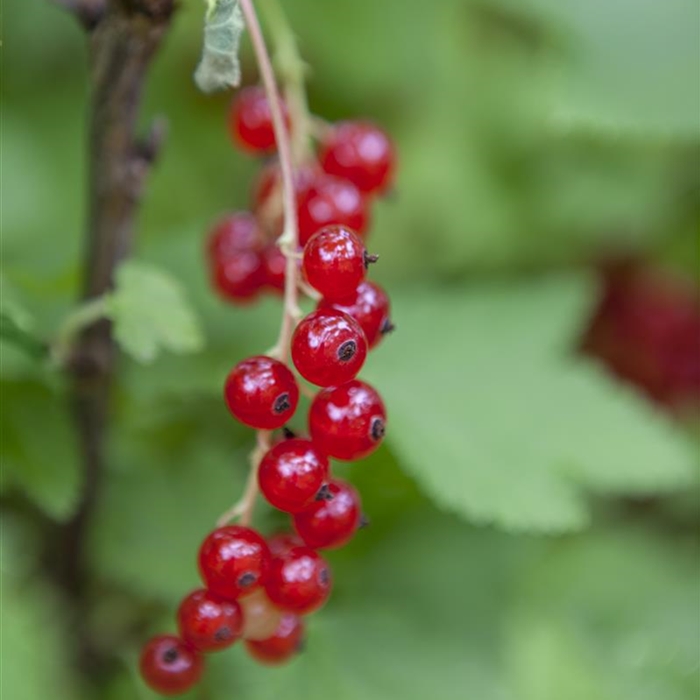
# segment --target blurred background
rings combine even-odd
[[[371,275],[391,292],[397,331],[373,353],[363,374],[387,399],[390,426],[385,446],[368,461],[337,468],[360,488],[372,525],[330,558],[335,572],[335,592],[329,605],[310,620],[307,651],[285,669],[257,668],[238,647],[212,658],[204,684],[188,698],[253,700],[426,700],[693,700],[700,684],[700,599],[698,595],[700,343],[700,7],[695,0],[439,0],[429,3],[412,0],[286,0],[284,4],[311,69],[308,87],[312,111],[330,120],[367,116],[396,138],[400,161],[396,191],[375,206],[370,248],[382,258]],[[251,181],[261,164],[233,150],[225,126],[230,94],[207,97],[191,81],[200,54],[203,2],[183,0],[148,80],[142,121],[161,113],[169,119],[168,141],[147,185],[138,221],[135,257],[177,277],[203,331],[204,348],[188,355],[161,354],[148,365],[123,357],[115,389],[107,473],[89,529],[88,564],[77,609],[50,574],[58,557],[51,534],[72,516],[84,485],[61,376],[9,342],[2,343],[2,692],[10,700],[152,699],[135,671],[139,647],[151,632],[174,630],[173,612],[183,594],[198,585],[194,556],[200,541],[242,489],[253,435],[229,419],[219,393],[224,375],[239,359],[272,346],[279,320],[278,300],[238,309],[219,302],[209,290],[201,254],[206,229],[224,211],[248,207]],[[52,338],[77,299],[85,212],[87,43],[75,20],[45,0],[24,0],[3,7],[2,208],[2,311],[39,337]],[[255,521],[268,532],[284,522],[259,504]],[[243,39],[244,84],[258,81],[248,42]]]

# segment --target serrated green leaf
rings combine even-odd
[[[39,508],[52,517],[61,520],[68,519],[73,513],[81,492],[82,480],[76,434],[70,417],[68,399],[60,392],[41,384],[28,382],[3,382],[0,391],[2,395],[3,409],[0,413],[0,421],[2,436],[1,456],[4,473],[4,488],[16,487],[25,493]]]
[[[178,281],[157,267],[134,261],[127,261],[120,266],[116,275],[116,290],[105,299],[107,316],[114,322],[114,337],[123,350],[139,361],[145,363],[152,362],[162,349],[178,353],[189,353],[199,351],[204,345],[203,335],[196,316],[186,300],[184,291]]]
[[[386,397],[389,416],[388,441],[400,463],[436,503],[473,521],[517,530],[558,531],[582,528],[588,521],[587,490],[621,494],[664,492],[691,484],[695,456],[683,434],[639,398],[584,362],[571,356],[592,295],[582,279],[561,277],[533,283],[485,284],[444,292],[429,291],[395,298],[393,315],[399,329],[368,362],[367,375]]]

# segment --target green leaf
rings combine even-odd
[[[40,508],[50,516],[60,520],[68,519],[73,513],[78,502],[82,486],[82,476],[74,426],[72,425],[67,397],[61,392],[39,383],[27,382],[2,382],[2,400],[7,409],[0,412],[0,423],[2,435],[2,447],[0,452],[4,473],[4,488],[15,487],[21,490]]]
[[[571,356],[591,298],[590,288],[581,277],[560,277],[538,282],[474,285],[445,292],[429,291],[394,298],[394,317],[399,329],[368,361],[367,376],[385,395],[389,416],[388,441],[399,462],[437,504],[477,523],[492,523],[513,530],[559,531],[582,528],[588,521],[587,491],[621,494],[666,492],[690,484],[695,456],[684,435],[628,389],[619,386],[586,361]]]
[[[119,267],[116,277],[116,290],[106,298],[106,314],[114,321],[114,337],[123,350],[139,361],[145,363],[152,362],[162,349],[178,353],[189,353],[198,351],[204,346],[204,340],[197,318],[185,298],[184,290],[176,279],[156,267],[134,261],[127,261]]]
[[[240,82],[240,66],[238,56],[240,39],[245,27],[243,16],[238,0],[207,0],[208,9],[205,20],[203,53],[195,74],[195,81],[200,90],[207,93],[238,86]]]

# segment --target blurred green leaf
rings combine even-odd
[[[163,349],[178,353],[187,353],[199,351],[205,343],[197,318],[185,298],[184,290],[177,280],[158,268],[135,261],[127,261],[119,267],[116,277],[116,290],[106,298],[107,315],[114,321],[114,337],[124,350],[142,363],[152,362]]]
[[[16,486],[40,508],[50,516],[60,520],[68,519],[72,514],[79,498],[82,485],[82,477],[74,427],[71,423],[67,399],[62,392],[37,382],[24,381],[20,382],[3,382],[1,386],[3,409],[0,413],[0,423],[2,435],[1,458],[5,474],[4,487]]]
[[[585,361],[568,356],[575,346],[588,306],[591,288],[579,277],[559,277],[535,283],[484,284],[442,293],[428,290],[395,298],[393,315],[399,329],[368,362],[367,375],[386,397],[389,415],[388,441],[398,461],[439,505],[474,521],[519,530],[558,531],[581,528],[588,520],[585,490],[598,490],[609,493],[656,493],[684,487],[691,483],[694,454],[684,435],[633,393],[608,379]]]

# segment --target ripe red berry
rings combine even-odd
[[[263,87],[253,86],[241,89],[231,103],[228,120],[230,134],[236,144],[243,149],[252,153],[269,153],[275,149],[276,145],[270,106]],[[285,108],[284,114],[288,125],[289,121]]]
[[[300,651],[303,645],[304,623],[297,615],[285,612],[276,630],[272,636],[262,641],[246,641],[245,646],[250,655],[258,661],[265,664],[274,665],[283,663]]]
[[[243,616],[243,624],[242,637],[247,640],[263,640],[273,635],[279,624],[284,613],[271,602],[263,588],[258,588],[252,593],[242,597],[239,600]]]
[[[212,263],[212,285],[221,298],[225,300],[239,303],[252,300],[258,295],[265,281],[263,263],[260,253],[256,250],[240,251]]]
[[[292,417],[298,403],[299,391],[294,375],[284,364],[272,358],[264,356],[254,356],[237,364],[227,377],[224,390],[225,399],[228,407],[233,416],[243,423],[253,428],[271,430],[279,428]]]
[[[291,549],[298,546],[302,546],[305,544],[298,535],[290,532],[282,532],[274,535],[268,539],[268,546],[273,557],[277,557],[286,553]]]
[[[361,523],[362,514],[360,497],[357,491],[348,483],[340,480],[332,480],[327,484],[328,498],[314,502],[308,509],[294,516],[294,526],[297,532],[307,546],[316,549],[334,549],[345,545],[350,541]]]
[[[207,652],[221,650],[231,645],[241,636],[243,621],[241,609],[236,601],[226,600],[205,589],[199,589],[189,594],[182,602],[179,608],[177,617],[180,633],[184,641],[200,652]]]
[[[327,477],[329,466],[327,458],[315,448],[311,441],[298,438],[292,438],[279,443],[271,448],[261,460],[258,471],[258,479],[261,492],[271,505],[283,511],[291,513],[299,512],[312,503]]]
[[[301,375],[311,383],[321,386],[338,385],[353,379],[361,369],[367,354],[367,342],[361,327],[353,318],[333,309],[322,309],[311,313],[300,322],[292,336],[291,347],[291,355],[295,366]]]
[[[334,301],[341,301],[352,297],[365,276],[368,265],[377,260],[376,256],[369,256],[362,240],[351,230],[342,226],[330,226],[322,229],[312,236],[304,247],[303,258],[303,271],[308,283],[328,299]]]
[[[393,330],[393,325],[390,320],[390,303],[387,293],[377,284],[366,279],[358,287],[350,298],[342,302],[332,302],[324,298],[318,304],[319,309],[333,308],[345,313],[357,321],[365,333],[369,348],[376,346],[385,334]]]
[[[210,591],[226,599],[235,599],[244,594],[251,592],[264,583],[270,564],[271,556],[265,540],[255,531],[249,528],[235,525],[231,525],[216,529],[208,535],[201,546],[199,553],[199,568],[202,579]]]
[[[360,235],[364,233],[367,227],[369,216],[367,202],[358,188],[350,181],[324,174],[317,177],[311,185],[298,195],[298,211],[299,241],[301,245],[305,245],[309,238],[323,227],[336,224],[349,227]]]
[[[273,162],[264,167],[253,184],[251,194],[252,208],[259,217],[263,208],[268,207],[270,197],[276,194],[279,201],[279,214],[282,214],[282,203],[281,199],[282,191],[281,183],[282,179],[280,167],[278,162]],[[293,173],[294,189],[297,194],[305,192],[322,173],[317,164],[306,164],[294,169]]]
[[[355,460],[368,456],[379,446],[385,433],[386,411],[381,397],[372,387],[358,380],[354,380],[337,387],[332,387],[319,391],[312,402],[309,413],[309,426],[312,439],[318,448],[330,456],[340,460]]]
[[[140,672],[143,679],[150,688],[163,695],[176,695],[185,692],[194,686],[200,678],[203,670],[203,660],[201,656],[176,636],[170,635],[163,635],[152,638],[145,646],[140,657]]]
[[[285,276],[287,260],[280,248],[275,244],[268,244],[262,251],[262,266],[264,283],[268,288],[282,292],[284,291],[285,283]]]
[[[326,561],[312,549],[304,546],[293,548],[281,556],[273,558],[266,584],[267,595],[273,603],[284,610],[301,614],[308,614],[320,608],[326,601],[330,593],[332,583],[330,569]]]
[[[218,221],[212,229],[207,240],[207,255],[211,263],[228,259],[243,251],[250,251],[258,249],[261,245],[262,237],[256,218],[249,212],[239,211],[233,213]]]
[[[323,169],[328,173],[350,180],[362,191],[367,193],[384,191],[392,182],[395,166],[395,152],[391,141],[386,133],[373,124],[366,122],[345,122],[337,125],[323,144],[319,156]]]

